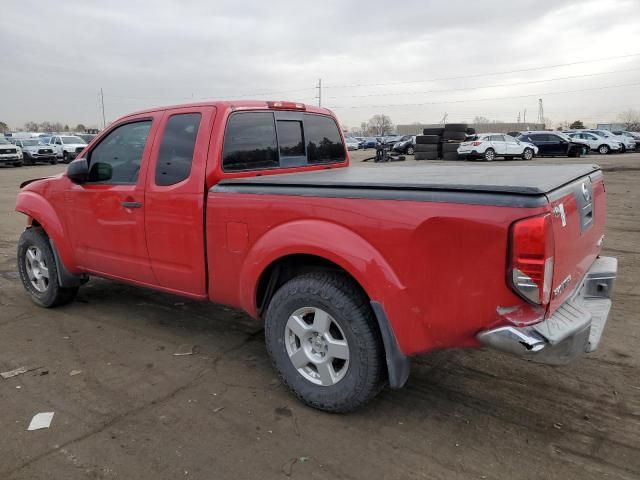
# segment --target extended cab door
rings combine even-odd
[[[205,172],[210,138],[215,112],[215,107],[175,108],[166,112],[160,122],[157,139],[152,150],[145,197],[145,219],[147,242],[152,270],[160,286],[175,292],[205,298],[207,293],[204,227],[205,185]]]
[[[64,195],[67,229],[73,246],[77,264],[85,270],[105,276],[151,285],[156,284],[149,262],[144,226],[145,207],[144,188],[149,157],[156,127],[162,113],[155,113],[137,117],[132,117],[114,126],[88,152],[89,180],[81,185],[71,183]]]

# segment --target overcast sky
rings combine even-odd
[[[98,91],[103,87],[107,122],[124,114],[152,106],[188,102],[192,99],[243,98],[302,101],[317,104],[315,84],[322,77],[323,105],[333,109],[344,126],[355,127],[376,113],[388,114],[394,123],[437,122],[448,112],[448,121],[472,121],[475,116],[511,122],[526,108],[528,121],[536,121],[538,98],[543,98],[545,115],[554,122],[578,119],[588,122],[614,120],[621,110],[640,107],[640,8],[637,0],[591,0],[385,1],[219,1],[203,0],[103,1],[81,0],[35,1],[24,0],[1,3],[0,30],[2,53],[0,80],[0,119],[16,129],[28,121],[56,121],[94,125],[99,124]],[[540,68],[570,63],[575,65]]]

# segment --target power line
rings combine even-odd
[[[343,108],[381,108],[403,106],[417,106],[432,105],[449,104],[473,102],[484,101],[522,98],[533,97],[538,97],[547,95],[566,94],[607,89],[635,86],[640,85],[640,83],[631,83],[629,84],[624,84],[590,88],[577,90],[573,90],[550,92],[537,93],[513,96],[495,97],[491,97],[476,99],[470,99],[446,101],[412,103],[377,105],[344,106],[335,106],[327,107],[336,109]]]
[[[550,82],[555,81],[598,76],[619,73],[631,72],[640,70],[640,68],[632,68],[634,69],[619,70],[595,73],[552,78],[548,79],[506,83],[472,87],[463,87],[457,88],[422,91],[400,92],[382,93],[378,93],[358,95],[344,95],[325,97],[326,98],[334,99],[339,98],[360,98],[382,96],[398,96],[407,95],[426,94],[473,90],[491,88],[507,87],[514,86]]]
[[[582,64],[599,62],[609,60],[640,56],[640,52],[632,54],[594,59],[567,63],[533,67],[514,70],[476,74],[437,78],[418,80],[405,81],[382,83],[366,83],[346,85],[325,85],[325,88],[350,88],[374,86],[382,86],[408,84],[461,79],[482,77],[532,71]]]
[[[204,100],[214,98],[223,100],[224,99],[234,99],[240,97],[250,97],[254,96],[256,97],[270,95],[316,90],[318,87],[310,87],[308,88],[266,92],[243,94],[230,94],[219,96],[214,95],[199,97],[167,97],[163,96],[147,97],[134,96],[112,95],[115,98],[125,99],[148,100]]]

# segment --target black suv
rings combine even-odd
[[[531,143],[537,146],[539,150],[536,156],[557,156],[580,157],[583,150],[583,145],[579,143],[574,142],[567,136],[553,132],[543,131],[538,132],[523,132],[518,138],[519,140]]]

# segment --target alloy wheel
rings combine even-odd
[[[32,286],[39,292],[42,293],[46,292],[49,285],[49,270],[39,248],[35,246],[31,246],[26,250],[25,257],[25,263],[27,274]]]
[[[327,386],[334,385],[344,378],[348,369],[350,356],[348,343],[342,330],[334,318],[322,309],[311,307],[304,307],[295,311],[289,318],[285,327],[284,338],[287,353],[292,364],[303,377],[316,385]]]

